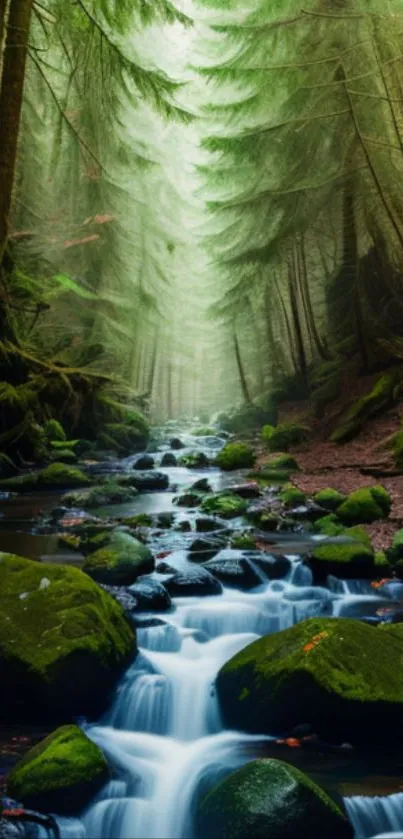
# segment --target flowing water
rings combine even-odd
[[[221,666],[238,651],[262,635],[277,632],[313,615],[354,615],[371,614],[384,602],[367,583],[330,580],[326,587],[312,586],[311,574],[295,554],[296,534],[289,534],[288,539],[280,538],[281,553],[288,553],[292,563],[288,577],[280,581],[269,581],[261,574],[261,584],[249,592],[227,587],[219,596],[176,598],[160,624],[137,630],[139,653],[117,688],[113,702],[105,716],[95,725],[82,724],[88,736],[102,748],[110,764],[112,779],[78,819],[59,818],[62,839],[190,839],[193,835],[192,818],[195,802],[222,777],[261,753],[271,739],[223,729],[214,686],[215,677]],[[355,796],[344,800],[358,839],[380,835],[403,836],[403,795],[398,794],[383,798]],[[179,511],[172,504],[175,491],[142,494],[129,505],[119,506],[119,514]],[[189,486],[195,479],[207,476],[215,489],[237,479],[224,476],[217,470],[198,471],[173,468],[165,470],[176,487]],[[168,564],[183,569],[189,565],[183,545],[187,535],[167,531],[159,543],[160,549],[166,544],[171,551]],[[190,518],[189,511],[179,512],[179,518]],[[182,548],[175,549],[175,539],[181,539]],[[154,573],[156,579],[163,580],[164,576]],[[106,516],[111,509],[101,511]],[[198,441],[192,440],[193,450]]]

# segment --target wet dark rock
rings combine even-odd
[[[199,506],[202,502],[204,496],[200,493],[192,491],[188,491],[183,493],[179,496],[174,499],[174,503],[179,506],[193,508]]]
[[[141,454],[136,460],[133,464],[133,469],[138,470],[146,470],[153,469],[155,464],[154,459],[151,455],[147,454]]]
[[[191,523],[187,520],[183,520],[185,521],[178,522],[178,523],[175,529],[181,532],[189,532],[192,530]]]
[[[221,549],[224,543],[213,537],[214,538],[197,538],[190,546],[188,554],[188,560],[195,562],[206,562],[217,554]]]
[[[257,556],[255,553],[251,552],[248,556],[259,569],[271,580],[283,579],[290,572],[292,563],[287,557],[259,553]]]
[[[157,523],[158,527],[170,529],[173,525],[175,520],[175,513],[165,512],[167,513],[162,513],[157,515]]]
[[[130,475],[130,485],[140,492],[155,491],[168,489],[169,485],[169,477],[163,473],[156,470],[138,472]]]
[[[280,519],[278,515],[271,510],[266,501],[265,501],[249,506],[245,516],[250,522],[263,531],[270,532],[275,532],[278,528]]]
[[[205,596],[218,594],[222,594],[222,587],[219,581],[207,570],[201,567],[191,568],[178,571],[169,579],[164,584],[172,597],[191,596]]]
[[[313,502],[308,502],[305,504],[290,508],[287,512],[289,517],[301,521],[315,521],[323,517],[326,512],[323,508]]]
[[[158,563],[156,569],[158,573],[165,574],[175,574],[177,570],[176,568],[172,566],[168,563],[164,561],[162,561]]]
[[[166,452],[163,456],[161,460],[161,467],[176,467],[177,465],[177,459],[175,455],[171,452]]]
[[[179,465],[186,467],[190,469],[206,468],[210,465],[210,461],[206,454],[197,450],[196,452],[192,452],[179,458]]]
[[[228,550],[223,550],[215,558],[205,563],[203,567],[213,574],[225,585],[230,586],[234,586],[238,588],[249,589],[253,588],[261,584],[261,578],[248,559],[242,556],[241,552]]]
[[[240,484],[231,485],[231,492],[241,497],[246,499],[251,498],[257,498],[261,495],[261,491],[258,484],[255,482],[248,482]]]
[[[172,438],[170,442],[171,449],[176,450],[180,450],[184,448],[185,448],[185,444],[179,439],[181,438]]]
[[[206,517],[196,518],[195,524],[195,528],[197,532],[212,532],[226,529],[226,526],[221,522],[215,519]]]
[[[131,620],[134,625],[136,629],[144,629],[167,625],[165,621],[161,619],[152,616],[132,613],[130,616]]]
[[[136,599],[127,587],[121,586],[114,586],[105,584],[101,584],[102,588],[110,594],[122,607],[126,613],[131,613],[136,609],[137,603]]]
[[[129,589],[131,593],[135,598],[137,602],[137,609],[140,611],[167,611],[171,606],[171,599],[169,594],[165,587],[159,582],[152,578],[143,576],[133,585]]]
[[[204,493],[209,493],[213,491],[211,486],[207,478],[202,478],[197,481],[191,485],[190,490],[191,491],[199,492]]]

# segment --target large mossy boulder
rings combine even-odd
[[[267,425],[263,426],[261,434],[263,439],[270,451],[277,452],[287,451],[292,445],[296,445],[303,442],[307,438],[309,431],[308,427],[300,424],[292,423],[284,423],[277,426]]]
[[[0,696],[0,714],[3,720],[34,721],[68,721],[75,715],[96,714],[105,707],[111,690],[124,669],[131,661],[135,652],[135,636],[120,606],[85,574],[77,568],[38,562],[4,553],[0,555],[0,681],[3,686]]]
[[[255,452],[252,447],[244,443],[228,443],[218,454],[215,461],[215,465],[226,471],[231,471],[244,468],[250,468],[254,465],[256,458]]]
[[[101,788],[108,779],[109,775],[108,765],[101,750],[75,725],[66,725],[58,729],[29,751],[13,769],[8,778],[8,791],[9,795],[29,808],[62,814],[70,814],[79,812]]]
[[[0,489],[11,491],[23,492],[37,489],[40,490],[47,490],[79,487],[88,486],[91,482],[90,478],[79,468],[62,463],[56,462],[43,469],[26,473],[18,476],[6,479],[0,481]]]
[[[317,492],[314,497],[314,502],[330,512],[334,512],[346,499],[346,496],[342,493],[332,488],[328,487]]]
[[[247,509],[247,504],[246,500],[235,494],[227,493],[214,493],[203,499],[201,506],[202,512],[211,515],[216,515],[222,518],[227,519],[235,518],[244,514]]]
[[[112,479],[109,479],[102,484],[96,485],[87,489],[71,491],[63,495],[61,499],[61,503],[66,506],[87,510],[99,507],[130,502],[138,495],[138,490],[133,487],[126,486],[122,486]]]
[[[273,759],[259,759],[246,764],[217,785],[199,804],[196,814],[196,834],[199,839],[244,839],[249,836],[255,839],[303,839],[326,839],[353,839],[353,830],[345,815],[328,795],[306,775],[292,765]]]
[[[315,581],[322,582],[330,575],[345,579],[372,579],[380,572],[376,563],[375,554],[372,548],[370,539],[364,531],[363,536],[356,532],[356,528],[344,529],[343,538],[352,540],[350,541],[331,542],[317,545],[312,552],[307,561],[313,572]]]
[[[87,557],[83,566],[83,571],[99,583],[116,586],[123,585],[131,585],[141,575],[151,573],[154,569],[154,558],[148,547],[125,531],[117,529],[108,534],[108,542]]]
[[[381,485],[359,489],[351,493],[347,498],[337,509],[337,515],[344,524],[349,524],[370,523],[376,520],[388,517],[391,507],[391,499],[389,494]]]
[[[310,724],[318,735],[331,741],[367,744],[401,742],[403,738],[401,722],[403,711],[403,625],[390,628],[377,628],[353,619],[341,618],[310,618],[289,629],[257,640],[228,661],[218,673],[217,689],[225,723],[228,727],[256,733],[288,733],[301,724]]]

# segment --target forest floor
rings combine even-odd
[[[322,419],[313,421],[309,415],[310,405],[299,402],[282,404],[278,422],[306,422],[312,429],[308,442],[290,449],[300,464],[301,472],[292,476],[292,481],[298,488],[311,495],[323,488],[330,487],[344,493],[349,493],[359,488],[380,483],[389,491],[392,499],[392,510],[388,520],[376,522],[366,526],[376,550],[382,550],[390,546],[396,530],[403,527],[403,475],[391,474],[395,469],[389,450],[385,446],[385,440],[397,431],[403,420],[403,403],[398,404],[378,417],[369,421],[358,436],[348,443],[338,444],[330,442],[328,438],[335,425],[335,418],[343,412],[345,405],[338,403],[332,406],[327,415]],[[268,453],[264,445],[258,444],[258,457],[259,463],[267,462]],[[354,390],[355,398],[361,395]]]

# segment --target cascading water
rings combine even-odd
[[[223,729],[214,688],[215,677],[221,666],[238,651],[260,636],[282,630],[309,616],[343,614],[343,604],[377,598],[365,583],[363,587],[332,581],[328,588],[312,587],[312,572],[291,555],[291,570],[286,580],[265,582],[248,592],[226,587],[219,596],[174,599],[172,611],[164,615],[164,622],[138,629],[139,654],[120,684],[111,708],[98,725],[85,725],[86,734],[101,747],[108,759],[114,779],[98,795],[79,819],[59,819],[62,839],[187,839],[192,836],[192,806],[196,797],[202,795],[220,778],[252,758],[266,738]],[[346,807],[358,837],[368,837],[385,830],[396,829],[401,796],[392,796],[397,801],[387,800],[346,799]],[[184,550],[174,550],[169,557],[169,564],[184,570],[188,564]],[[180,485],[188,484],[199,475],[180,469],[176,477]],[[158,504],[158,511],[172,509],[172,493]],[[144,495],[131,506],[131,514],[145,508]],[[217,489],[220,484],[220,473],[216,470],[208,476]]]
[[[390,837],[396,839],[403,837],[403,793],[399,793],[384,797],[378,797],[358,796],[344,799],[346,810],[355,831],[356,839],[369,839],[369,837],[383,838]]]

